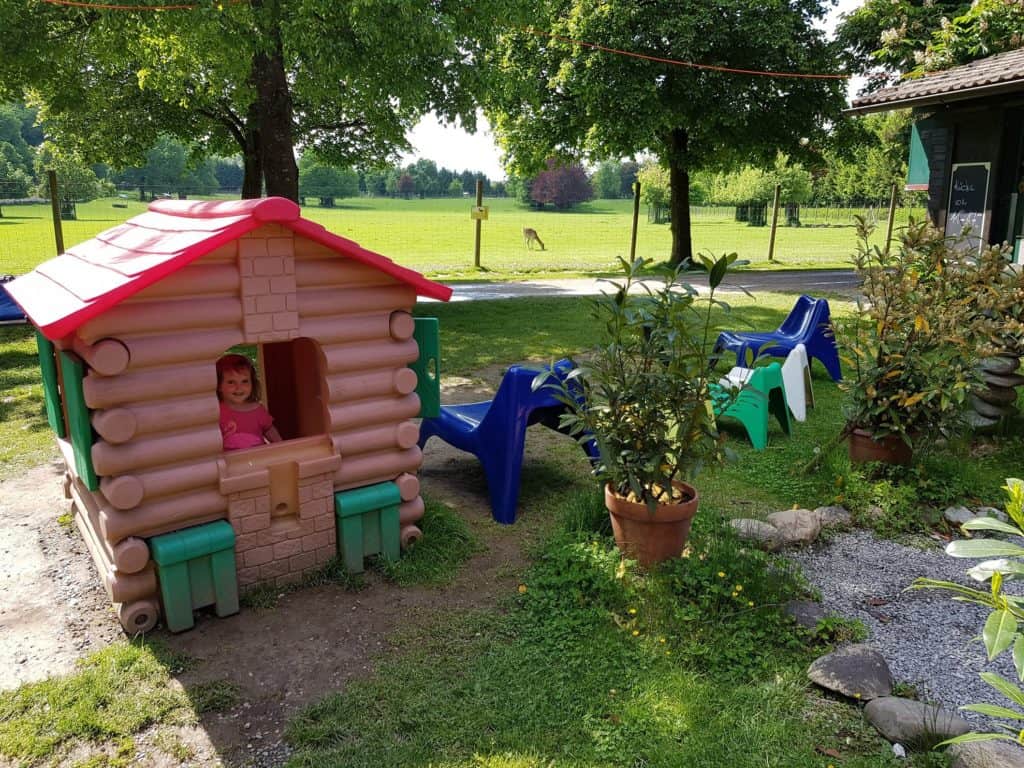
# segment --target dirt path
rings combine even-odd
[[[463,567],[453,583],[443,588],[398,588],[370,575],[366,589],[351,593],[333,585],[286,593],[272,610],[245,610],[230,618],[200,617],[194,630],[173,636],[159,629],[156,635],[199,662],[176,678],[181,685],[228,679],[240,689],[240,703],[229,711],[204,716],[197,727],[175,728],[175,736],[194,753],[189,765],[271,766],[280,764],[288,752],[281,739],[285,722],[301,707],[345,686],[347,681],[370,673],[378,656],[392,648],[390,638],[409,626],[433,621],[440,611],[486,608],[511,591],[525,562],[521,547],[538,525],[529,516],[530,498],[523,498],[523,515],[514,527],[492,523],[482,471],[475,459],[434,439],[427,448],[422,475],[423,492],[455,508],[487,548]],[[124,636],[76,529],[57,520],[70,509],[61,492],[61,465],[41,466],[0,485],[0,671],[0,688],[71,671],[76,659]],[[504,368],[495,366],[472,379],[447,379],[443,398],[445,402],[470,401],[491,396]],[[529,431],[525,468],[564,438],[541,428]],[[180,764],[143,737],[136,740],[142,764],[156,766]]]

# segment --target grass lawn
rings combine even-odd
[[[469,217],[470,199],[420,199],[359,198],[343,200],[336,209],[307,206],[302,214],[339,234],[436,279],[521,279],[551,275],[599,274],[615,269],[616,256],[629,254],[632,202],[628,200],[598,200],[567,212],[533,211],[508,199],[488,199],[489,218],[481,228],[481,271],[473,268],[475,228]],[[736,252],[755,269],[847,268],[855,243],[852,209],[805,209],[802,227],[779,227],[774,262],[768,263],[769,227],[752,227],[733,221],[733,208],[694,209],[693,218],[693,246],[695,251]],[[0,223],[0,273],[22,274],[56,253],[49,205],[5,206]],[[69,247],[146,209],[139,201],[118,201],[126,208],[114,208],[108,198],[78,205],[78,220],[62,222],[65,247]],[[637,240],[637,254],[660,262],[667,258],[672,238],[667,224],[648,224],[642,213]],[[548,250],[526,250],[520,231],[525,225],[537,229]],[[897,224],[905,223],[907,211],[899,212]],[[879,243],[884,234],[875,233]]]
[[[871,503],[883,507],[877,526],[892,534],[921,527],[920,509],[963,502],[1001,506],[1003,478],[1018,474],[1022,437],[989,438],[981,458],[970,458],[959,443],[922,454],[915,467],[893,476],[873,476],[851,468],[842,448],[830,445],[842,422],[840,394],[818,363],[814,365],[815,408],[788,439],[773,425],[768,450],[754,453],[737,427],[722,425],[734,438],[738,461],[700,476],[701,507],[686,556],[649,575],[622,564],[608,534],[607,516],[595,487],[555,451],[523,480],[541,529],[528,541],[530,564],[495,612],[455,612],[441,606],[433,617],[413,625],[369,676],[301,711],[289,724],[290,766],[421,766],[489,768],[667,766],[826,768],[830,766],[937,768],[948,764],[945,756],[921,752],[899,762],[854,706],[819,695],[806,683],[806,665],[835,641],[857,637],[857,627],[839,625],[817,636],[795,628],[778,611],[783,601],[808,594],[800,578],[784,561],[737,543],[725,521],[765,510],[843,502],[857,516]],[[167,686],[182,660],[166,661],[157,649],[120,644],[91,658],[79,674],[0,694],[0,755],[27,765],[46,765],[73,743],[101,744],[130,760],[133,736],[151,724],[188,721],[210,698],[230,706],[231,697],[192,691],[180,696]],[[441,318],[442,375],[468,376],[490,365],[526,360],[547,361],[590,347],[595,336],[582,299],[533,299],[422,305],[417,312]],[[0,329],[0,356],[6,401],[0,426],[0,478],[49,453],[32,338],[24,329]],[[445,583],[477,548],[457,517],[431,501],[425,531],[444,530],[456,547],[417,548],[390,577],[398,585]],[[734,326],[776,327],[793,303],[794,295],[730,296]],[[816,471],[801,472],[818,447],[825,453]],[[849,303],[833,300],[833,316],[849,314]],[[1010,434],[1024,433],[1018,418]]]

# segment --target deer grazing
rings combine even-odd
[[[540,238],[536,230],[532,228],[524,227],[522,231],[525,244],[529,250],[533,250],[533,243],[536,242],[542,251],[546,250],[543,242]]]

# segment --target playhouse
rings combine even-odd
[[[146,212],[72,248],[6,286],[36,328],[47,413],[66,461],[65,491],[74,503],[74,516],[124,628],[131,633],[152,629],[161,614],[172,631],[192,626],[192,609],[212,605],[220,616],[237,610],[238,588],[295,581],[339,554],[350,571],[362,570],[364,554],[397,557],[400,549],[421,534],[416,525],[423,513],[417,474],[423,457],[417,444],[422,403],[438,404],[437,321],[414,319],[410,313],[418,295],[447,301],[451,290],[302,218],[297,204],[279,197],[225,202],[155,201]],[[219,421],[215,360],[235,347],[258,359],[266,406],[284,440],[253,448],[224,452]]]

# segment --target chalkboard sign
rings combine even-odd
[[[984,229],[990,163],[985,163],[953,164],[945,229],[945,235],[954,237],[967,232],[961,246],[965,250],[980,250]]]

